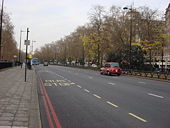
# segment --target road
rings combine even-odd
[[[139,78],[127,76],[114,76],[100,75],[100,73],[95,71],[66,67],[48,65],[50,66],[44,66],[40,65],[35,67],[37,74],[39,78],[39,99],[41,112],[41,116],[43,127],[58,128],[60,127],[65,128],[170,128],[170,83]]]

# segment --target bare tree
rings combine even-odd
[[[14,55],[17,55],[17,44],[14,37],[14,31],[13,33],[14,28],[13,24],[11,22],[9,15],[6,13],[4,13],[3,23],[2,36],[2,58],[5,60],[12,60],[14,59]]]

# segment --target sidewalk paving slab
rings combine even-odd
[[[39,106],[37,90],[37,81],[34,69],[32,70],[27,70],[27,80],[25,83],[25,69],[23,68],[18,67],[14,67],[6,70],[0,71],[0,128],[41,128],[41,121],[40,117]]]

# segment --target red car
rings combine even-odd
[[[119,76],[120,74],[121,76],[122,70],[119,65],[119,63],[115,62],[108,62],[106,63],[105,63],[104,67],[101,68],[100,71],[101,74],[106,74],[110,75],[115,74]]]

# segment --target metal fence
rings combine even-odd
[[[147,71],[142,71],[128,70],[123,70],[122,73],[127,75],[131,75],[144,77],[155,78],[159,79],[170,80],[170,73],[155,72]]]
[[[1,62],[0,60],[0,69],[11,67],[13,66],[13,62],[7,62],[3,61]]]

